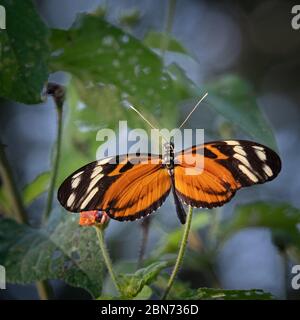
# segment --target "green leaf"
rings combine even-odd
[[[204,288],[200,288],[195,290],[188,290],[181,294],[179,298],[187,300],[269,300],[274,298],[271,294],[259,289],[243,290],[232,290],[222,289]]]
[[[300,210],[291,206],[291,205],[283,203],[272,204],[264,202],[258,202],[252,204],[242,205],[237,207],[234,217],[226,224],[221,227],[221,239],[227,239],[235,233],[244,228],[255,227],[263,227],[270,228],[272,231],[274,236],[280,236],[280,242],[285,241],[282,245],[287,246],[294,245],[300,249],[300,233],[298,230],[297,226],[300,222]]]
[[[100,295],[102,288],[102,256],[98,245],[95,245],[96,240],[96,236],[94,228],[86,228],[78,226],[77,215],[70,215],[59,213],[52,215],[47,227],[41,229],[35,229],[25,225],[21,225],[10,219],[4,219],[0,220],[0,264],[6,267],[7,282],[25,284],[37,281],[51,279],[60,279],[73,286],[84,288],[88,291],[95,297]]]
[[[0,96],[5,98],[24,103],[31,104],[42,102],[41,95],[42,89],[48,77],[48,70],[47,66],[49,53],[48,42],[48,29],[45,25],[36,11],[31,1],[4,0],[0,3],[6,8],[6,14],[7,28],[0,31]]]
[[[118,274],[118,281],[121,288],[122,296],[126,298],[131,299],[137,296],[142,290],[145,286],[150,284],[154,281],[161,271],[167,267],[169,263],[159,261],[161,262],[156,262],[144,268],[138,270],[132,274]]]
[[[25,206],[26,206],[30,205],[33,201],[44,193],[47,189],[49,184],[50,176],[50,172],[44,172],[36,177],[34,180],[23,189],[23,199]]]
[[[161,49],[163,48],[168,51],[185,54],[190,56],[189,52],[188,52],[180,42],[170,35],[162,32],[151,31],[146,34],[146,35],[143,41],[148,47],[156,49]]]
[[[146,113],[149,120],[155,123],[160,119],[161,127],[172,128],[177,124],[177,108],[178,96],[171,78],[165,71],[161,59],[138,40],[116,27],[98,17],[87,15],[77,20],[73,28],[69,30],[53,30],[51,39],[52,47],[55,52],[51,60],[52,71],[66,71],[70,73],[79,81],[74,83],[80,94],[80,99],[91,109],[97,102],[95,92],[107,85],[118,102],[118,106],[123,116],[125,107],[129,102],[137,107],[141,111]],[[110,110],[111,105],[108,104],[101,106],[101,111],[97,117],[99,126],[108,124],[113,114]],[[146,124],[131,110],[127,110],[126,118],[115,119],[114,129],[117,125],[117,120],[128,120],[129,126],[138,124],[143,128]],[[88,95],[82,95],[82,88],[86,89],[93,88],[94,100],[87,99]]]

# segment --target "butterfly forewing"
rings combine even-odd
[[[176,191],[179,197],[187,204],[197,207],[205,207],[210,208],[222,205],[230,200],[238,189],[255,184],[259,184],[273,179],[277,176],[281,169],[281,163],[280,159],[276,153],[267,147],[257,143],[243,140],[229,140],[212,142],[190,148],[181,152],[176,155],[176,166],[174,170]],[[196,155],[203,158],[203,170],[197,175],[197,168],[193,167],[187,159]],[[195,174],[186,174],[187,167],[190,170],[195,170]]]
[[[151,213],[159,208],[169,194],[171,186],[170,180],[167,172],[162,165],[161,157],[147,154],[138,156],[132,155],[119,156],[115,158],[108,158],[93,162],[79,169],[66,179],[58,190],[58,200],[68,211],[75,212],[94,210],[99,210],[107,212],[113,218],[119,220],[134,220]]]

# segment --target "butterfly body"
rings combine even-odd
[[[96,210],[104,211],[112,218],[120,221],[137,219],[146,216],[159,208],[172,190],[176,207],[176,211],[181,223],[185,223],[185,212],[183,203],[195,207],[211,208],[221,206],[230,200],[240,188],[273,180],[281,170],[281,162],[279,156],[273,151],[267,147],[254,142],[243,140],[226,140],[206,143],[202,145],[194,146],[180,152],[175,152],[173,142],[165,144],[163,156],[147,154],[118,156],[95,161],[79,169],[67,178],[60,187],[58,193],[58,200],[68,211],[77,212]],[[199,160],[200,165],[193,163],[192,159]]]

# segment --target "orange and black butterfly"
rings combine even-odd
[[[237,190],[241,188],[273,180],[281,170],[281,161],[278,155],[266,146],[254,142],[242,140],[226,140],[206,143],[178,152],[174,152],[174,146],[172,142],[165,144],[165,154],[155,156],[151,154],[127,155],[107,158],[87,164],[73,173],[63,182],[58,191],[58,200],[68,211],[79,212],[97,210],[106,212],[109,217],[120,221],[137,219],[149,215],[161,206],[171,191],[174,198],[178,217],[181,223],[185,224],[186,216],[183,204],[199,208],[210,208],[221,206],[232,198]],[[189,157],[195,157],[195,155],[203,160],[203,171],[198,174],[186,175],[186,169],[197,170],[193,165],[193,161],[187,161]],[[156,163],[151,162],[154,158]]]

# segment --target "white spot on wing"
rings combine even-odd
[[[101,165],[97,166],[96,166],[93,171],[90,178],[92,179],[100,173],[101,173],[103,169]]]
[[[100,160],[97,161],[97,164],[100,165],[100,166],[105,164],[109,162],[112,158],[113,157],[110,157]]]
[[[267,177],[269,177],[273,176],[273,172],[271,168],[267,165],[265,164],[263,167],[264,172],[269,176]]]
[[[81,175],[83,172],[84,171],[81,171],[79,172],[72,177],[74,179]]]
[[[256,148],[255,152],[257,156],[261,161],[265,161],[267,159],[266,154],[264,151],[257,149]]]
[[[73,177],[71,184],[72,189],[78,188],[77,187],[79,184],[81,180],[81,178],[82,177],[78,176],[74,178]]]
[[[98,191],[100,189],[97,187],[95,188],[90,192],[81,205],[81,208],[82,210],[85,209],[88,204],[93,198]]]
[[[87,193],[91,191],[99,180],[104,176],[103,174],[99,174],[97,175],[91,180],[87,190]]]
[[[238,166],[238,167],[249,179],[255,183],[258,182],[258,178],[245,166],[241,164],[239,165]]]
[[[264,148],[260,146],[253,146],[254,149],[264,151]]]
[[[246,156],[247,155],[242,146],[236,146],[233,148],[234,152],[235,152],[243,156]]]
[[[239,145],[239,142],[235,140],[229,140],[225,141],[227,145]]]
[[[74,202],[76,197],[75,193],[72,193],[69,197],[67,201],[67,207],[72,207],[72,206]]]
[[[251,166],[247,158],[239,154],[235,153],[233,156],[234,158],[238,160],[244,165],[251,169]]]

